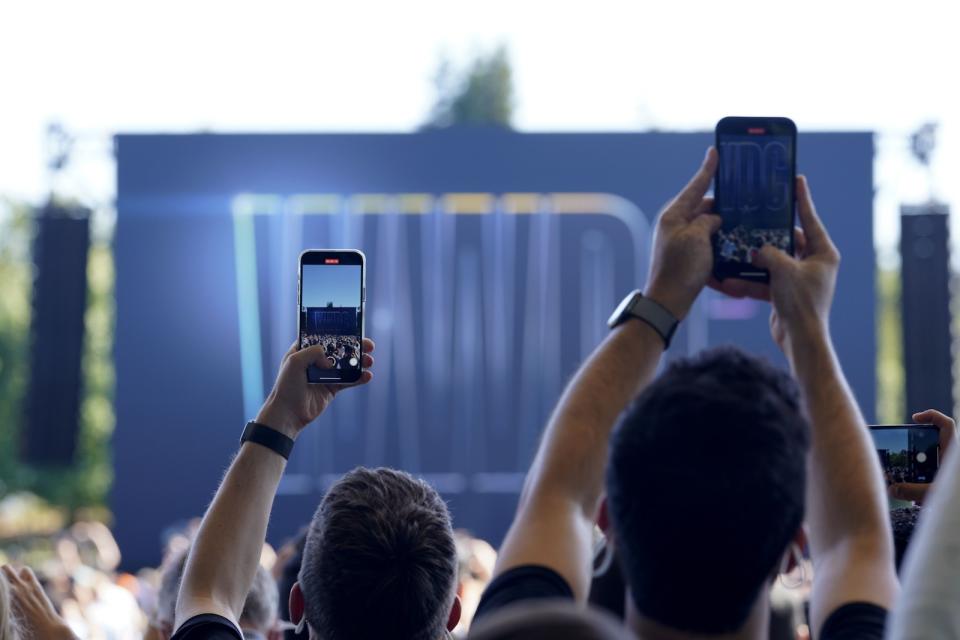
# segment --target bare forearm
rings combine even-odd
[[[594,352],[569,384],[552,416],[525,489],[525,498],[540,491],[561,496],[579,504],[588,518],[593,516],[599,503],[610,434],[619,415],[636,394],[652,380],[663,349],[663,341],[648,325],[638,320],[630,320],[616,328]]]
[[[276,489],[285,467],[285,460],[275,452],[256,444],[248,443],[243,445],[230,467],[214,499],[204,517],[189,557],[177,606],[177,627],[199,608],[212,604],[224,609],[237,621],[241,612],[258,564]]]
[[[808,476],[808,519],[812,549],[815,558],[827,550],[854,540],[883,547],[891,544],[887,532],[885,495],[878,461],[863,418],[845,379],[825,329],[809,330],[793,342],[798,346],[788,349],[792,367],[800,384],[811,422],[812,436],[811,457]]]

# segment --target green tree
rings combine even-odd
[[[511,127],[514,107],[513,83],[508,51],[503,45],[489,53],[478,55],[466,69],[457,70],[446,57],[441,61],[436,77],[437,98],[424,128],[442,128],[458,125]]]
[[[33,210],[23,203],[0,202],[0,497],[10,492],[24,490],[34,492],[46,500],[73,513],[80,509],[103,511],[112,476],[109,443],[114,424],[112,401],[114,373],[111,355],[113,335],[114,301],[114,272],[109,233],[93,233],[87,264],[88,288],[82,366],[82,380],[79,437],[74,464],[68,467],[33,467],[20,461],[20,439],[24,421],[24,405],[29,369],[29,352],[32,281],[31,245],[34,229]]]

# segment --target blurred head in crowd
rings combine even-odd
[[[892,509],[890,513],[893,535],[895,555],[895,563],[898,574],[901,571],[902,563],[912,536],[914,532],[920,514],[921,508],[914,506]]]
[[[457,556],[448,508],[436,491],[424,482],[397,470],[356,468],[330,488],[312,520],[307,537],[299,579],[290,596],[291,621],[299,622],[304,615],[313,637],[329,640],[390,638],[414,640],[438,640],[460,620],[460,603],[456,596]]]
[[[278,589],[270,573],[260,566],[257,570],[253,583],[246,599],[239,623],[246,637],[268,637],[275,630],[278,610]],[[157,609],[153,624],[168,638],[173,635],[177,595],[184,572],[189,548],[177,551],[170,555],[162,567],[160,588],[157,598]]]
[[[646,622],[686,632],[716,634],[740,630],[757,607],[764,607],[771,580],[778,574],[793,541],[802,539],[806,473],[805,460],[809,445],[809,431],[792,378],[763,361],[732,348],[720,348],[675,362],[637,398],[621,418],[613,436],[606,485],[614,540],[629,590],[634,615]]]
[[[303,553],[306,541],[307,530],[305,527],[294,539],[284,545],[278,552],[278,565],[274,567],[274,574],[277,579],[280,594],[279,609],[281,619],[290,621],[289,602],[289,595],[297,581],[302,563]],[[284,632],[284,639],[289,640],[305,640],[309,637],[307,631],[299,632],[289,629]]]
[[[472,630],[469,636],[470,640],[628,640],[635,637],[620,622],[608,614],[592,609],[583,609],[572,606],[569,601],[528,601],[511,606],[481,620]]]
[[[478,605],[483,592],[491,580],[497,557],[497,553],[489,543],[484,540],[473,537],[467,530],[455,530],[455,541],[457,552],[458,565],[457,594],[460,600],[463,613],[459,623],[454,631],[458,633],[466,632],[469,628],[472,621],[472,615]]]

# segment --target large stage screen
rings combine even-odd
[[[287,135],[118,135],[117,279],[115,477],[111,502],[125,567],[138,567],[159,560],[162,532],[201,515],[237,445],[242,427],[269,392],[280,358],[297,336],[297,255],[306,248],[359,248],[367,255],[366,333],[377,341],[376,380],[365,388],[346,393],[298,440],[275,505],[268,539],[277,544],[307,523],[329,483],[354,466],[396,466],[423,477],[443,493],[459,526],[499,544],[514,510],[520,487],[549,412],[576,366],[606,334],[605,319],[626,292],[644,285],[653,225],[658,209],[693,175],[713,137],[709,133],[539,134],[457,129],[413,134]],[[866,417],[875,414],[875,366],[872,139],[869,133],[808,133],[798,137],[798,169],[808,175],[819,209],[844,257],[831,323],[838,352]],[[681,356],[711,345],[734,343],[783,363],[767,332],[767,305],[704,293],[675,339],[668,357]]]

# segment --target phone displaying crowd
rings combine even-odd
[[[364,278],[365,261],[362,252],[356,251],[309,250],[300,255],[299,312],[299,349],[319,346],[321,351],[319,363],[310,365],[307,372],[308,382],[337,384],[354,382],[359,379],[362,369],[363,308],[365,295]]]
[[[760,281],[769,280],[769,273],[753,264],[757,254],[764,245],[771,245],[791,254],[793,250],[795,183],[796,127],[788,118],[755,118],[729,117],[721,120],[716,127],[716,147],[720,158],[715,180],[715,210],[722,218],[722,228],[714,235],[715,275],[721,279],[729,277]]]

